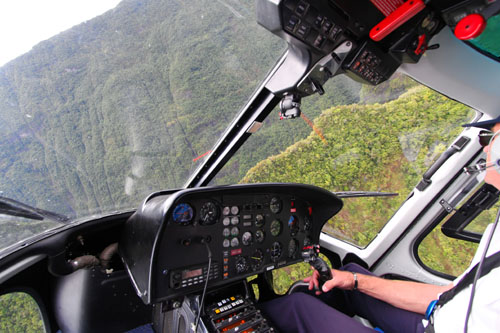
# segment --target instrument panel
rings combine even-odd
[[[146,304],[172,298],[201,290],[208,275],[208,286],[223,285],[249,276],[292,264],[301,261],[301,251],[304,246],[318,243],[322,225],[342,207],[342,202],[332,193],[313,186],[294,184],[256,184],[183,190],[173,193],[156,193],[149,197],[132,217],[127,221],[120,245],[122,257],[139,295]],[[207,246],[210,250],[212,259],[209,267]]]

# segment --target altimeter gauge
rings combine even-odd
[[[217,205],[213,202],[211,201],[206,201],[202,206],[200,210],[200,224],[205,225],[207,225],[214,224],[217,220],[219,216],[219,209]]]

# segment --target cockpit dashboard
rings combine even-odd
[[[189,189],[175,192],[160,192],[149,196],[125,224],[120,243],[120,251],[137,293],[146,304],[159,302],[202,290],[208,275],[208,287],[214,287],[237,281],[246,277],[302,261],[301,252],[304,247],[319,243],[319,236],[324,223],[341,209],[342,201],[330,192],[310,185],[290,184],[254,184],[218,187]],[[209,268],[209,251],[211,256]]]

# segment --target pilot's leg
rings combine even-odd
[[[351,333],[364,332],[374,332],[374,330],[366,327],[359,322],[329,306],[317,298],[307,294],[299,292],[290,295],[278,298],[268,302],[262,303],[259,307],[266,317],[271,320],[278,330],[282,332],[295,332],[299,333],[322,332],[347,332]]]

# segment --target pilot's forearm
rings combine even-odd
[[[439,294],[451,288],[452,284],[445,286],[440,286],[416,282],[384,279],[378,277],[365,275],[361,274],[357,274],[358,284],[358,290],[368,295],[386,302],[396,307],[417,313],[424,314],[428,306],[431,301],[437,299]]]

